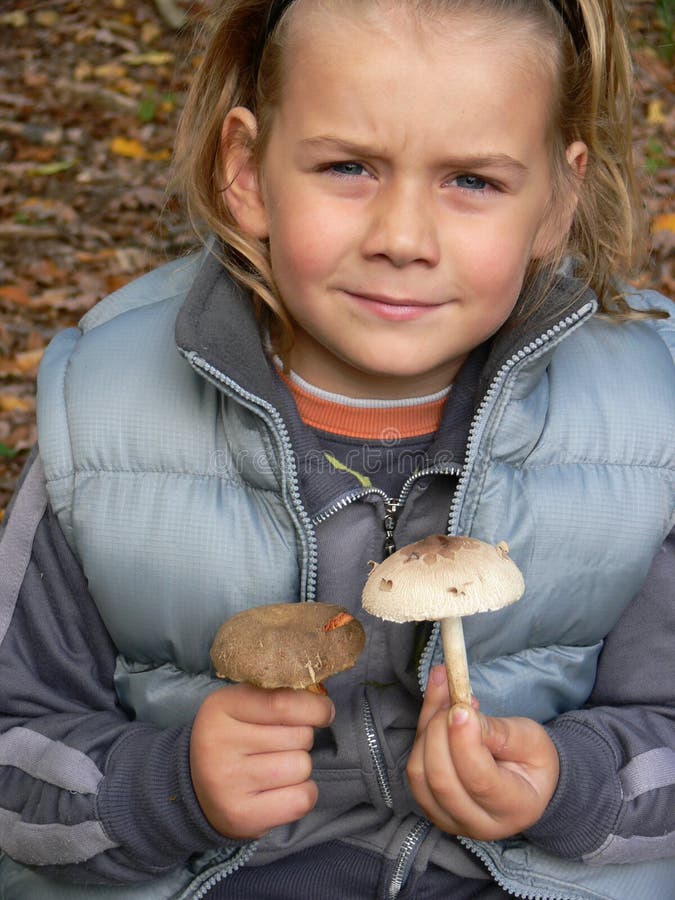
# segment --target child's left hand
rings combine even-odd
[[[527,718],[497,718],[485,716],[468,706],[456,705],[451,711],[444,666],[436,666],[431,672],[420,716],[414,745],[408,762],[407,773],[413,795],[427,817],[443,831],[482,840],[494,840],[514,835],[532,825],[541,817],[555,790],[559,775],[559,760],[555,746],[541,725]]]

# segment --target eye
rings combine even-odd
[[[491,187],[490,183],[476,175],[466,174],[455,176],[452,182],[462,189],[477,192],[485,191]]]
[[[367,173],[363,165],[359,163],[350,161],[341,162],[333,163],[327,168],[331,173],[340,177],[358,177]]]

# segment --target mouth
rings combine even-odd
[[[424,299],[404,297],[395,297],[387,295],[364,292],[345,291],[345,293],[361,307],[378,317],[393,321],[407,321],[419,318],[445,304],[434,301]]]

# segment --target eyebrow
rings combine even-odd
[[[528,171],[528,167],[523,163],[507,154],[497,153],[488,153],[454,157],[450,156],[443,160],[443,165],[453,169],[477,169],[494,168],[509,169],[524,173]],[[298,146],[304,149],[330,150],[359,158],[383,158],[387,155],[379,148],[368,145],[364,145],[330,136],[319,136],[301,140]]]

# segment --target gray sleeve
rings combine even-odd
[[[89,594],[86,579],[47,503],[40,456],[33,455],[12,503],[0,539],[0,848],[18,862],[37,867],[46,874],[77,881],[132,882],[167,873],[195,853],[229,843],[208,825],[193,794],[189,772],[189,726],[163,730],[130,719],[118,703],[113,685],[116,651]]]
[[[546,727],[558,750],[561,766],[559,786],[544,816],[526,834],[534,842],[560,856],[581,859],[593,864],[619,863],[675,856],[675,651],[675,604],[672,599],[675,582],[675,532],[671,532],[656,556],[643,589],[608,636],[600,658],[595,686],[586,708],[560,716]]]

